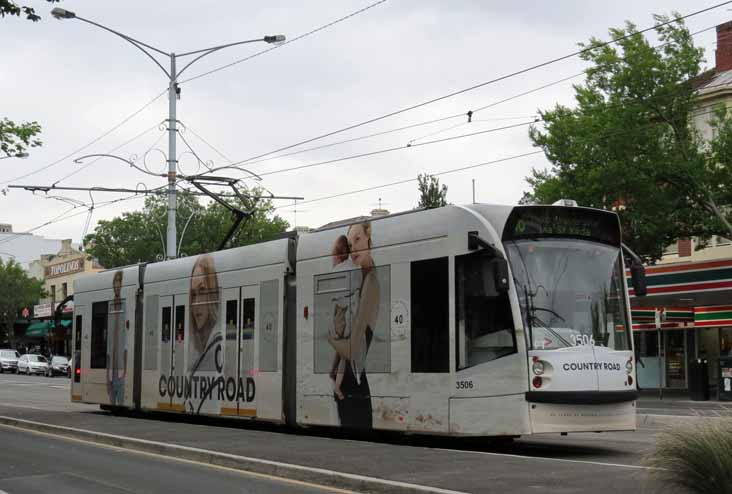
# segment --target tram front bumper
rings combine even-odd
[[[532,433],[590,432],[632,430],[637,429],[636,408],[636,402],[637,392],[628,393],[624,392],[592,392],[590,393],[576,393],[575,400],[571,400],[571,396],[546,396],[550,393],[530,393],[535,396],[527,396]],[[559,399],[565,397],[565,402]]]

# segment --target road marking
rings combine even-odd
[[[4,407],[21,408],[25,409],[26,408],[46,411],[51,410],[50,408],[46,407],[38,407],[27,405],[17,405],[13,404],[3,403],[4,404],[0,404],[0,407]]]
[[[80,432],[101,437],[121,439],[140,444],[160,445],[183,451],[204,453],[222,459],[242,460],[263,465],[288,468],[292,470],[321,474],[364,483],[378,483],[390,488],[406,488],[427,494],[469,494],[464,492],[367,476],[308,466],[236,455],[198,448],[110,434],[75,428],[44,423],[11,417],[4,417],[0,416],[0,420],[8,420],[30,426],[37,425],[65,430],[71,432]],[[268,474],[187,459],[130,448],[114,446],[104,443],[75,438],[69,436],[50,433],[15,425],[0,423],[0,427],[5,427],[61,439],[65,439],[118,450],[123,452],[148,455],[165,459],[171,461],[177,461],[200,465],[210,468],[219,468],[243,474],[330,491],[343,494],[359,494],[354,491]]]
[[[521,455],[516,454],[474,451],[459,450],[443,448],[434,448],[437,450],[452,452],[477,454],[491,456],[497,456],[527,460],[531,460],[548,461],[570,463],[587,464],[601,466],[645,470],[667,470],[664,468],[643,466],[639,465],[620,464],[585,460],[574,460],[568,459]]]

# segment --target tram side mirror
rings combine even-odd
[[[508,263],[506,259],[502,258],[498,258],[493,261],[494,268],[495,284],[496,290],[499,294],[502,293],[507,293],[509,290],[509,280]]]
[[[644,266],[640,263],[634,260],[631,263],[630,269],[631,273],[631,277],[632,283],[636,296],[647,296],[647,290],[645,270]]]

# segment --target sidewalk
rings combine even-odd
[[[641,391],[637,406],[638,415],[659,415],[685,417],[732,417],[732,401],[716,401],[716,393],[710,393],[710,401],[695,401],[690,399],[688,391],[684,390],[663,390],[663,397],[659,397],[658,390],[647,389]]]

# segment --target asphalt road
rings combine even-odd
[[[219,493],[294,494],[323,494],[343,491],[324,489],[274,478],[248,474],[233,470],[168,459],[153,455],[127,452],[123,450],[14,429],[0,425],[0,490],[10,494],[93,494],[152,493],[200,494],[202,490]]]
[[[507,445],[494,444],[482,439],[465,439],[377,434],[364,438],[346,436],[326,430],[305,430],[295,433],[276,427],[246,422],[237,422],[176,415],[146,414],[140,417],[113,416],[99,411],[96,406],[69,403],[69,379],[21,376],[2,374],[0,378],[0,414],[60,425],[271,460],[469,492],[510,491],[515,494],[540,490],[555,493],[593,492],[599,494],[629,489],[637,491],[646,485],[647,470],[642,467],[642,458],[653,449],[659,429],[643,428],[635,432],[591,433],[525,437]],[[91,478],[116,484],[128,477],[134,482],[135,454],[125,453],[118,473],[113,467],[97,469],[101,476]],[[182,473],[193,467],[157,459],[168,474],[153,474],[160,479],[185,477]],[[26,450],[29,459],[41,454],[42,462],[51,461],[42,451]],[[62,470],[49,470],[38,475],[65,475]],[[0,428],[0,444],[7,444],[6,431]],[[177,492],[172,486],[162,483],[163,492]],[[35,475],[32,470],[21,470],[21,476]],[[122,453],[106,451],[105,457]],[[181,482],[181,492],[185,492],[186,482]],[[142,465],[151,465],[145,457]],[[265,484],[260,492],[269,492]],[[2,470],[2,477],[9,475]]]

